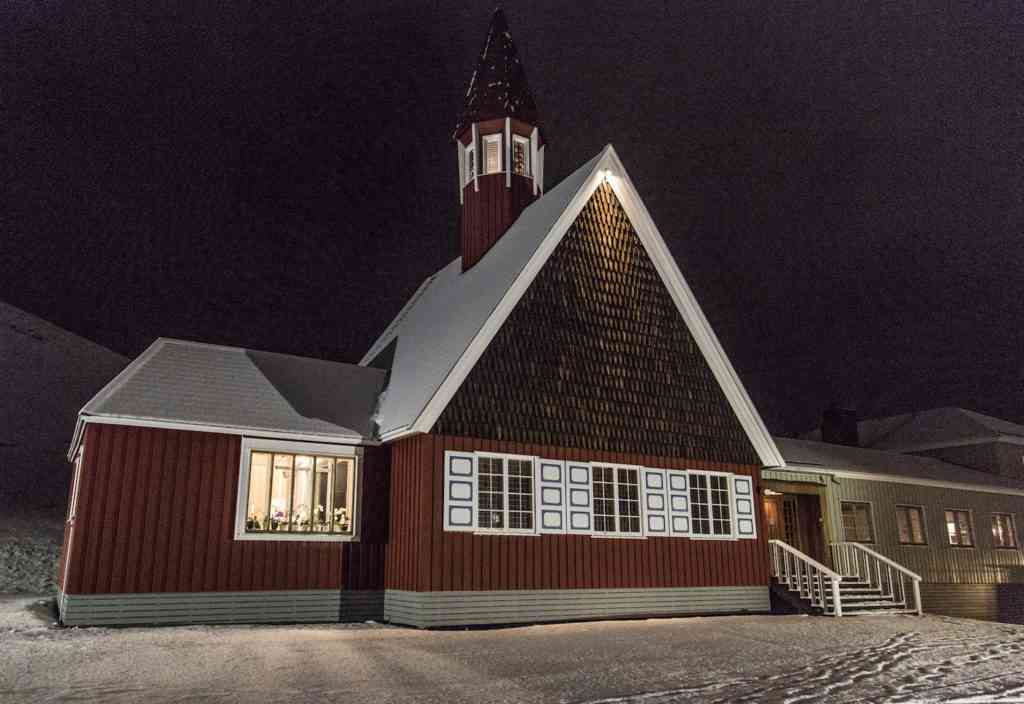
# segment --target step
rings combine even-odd
[[[900,602],[889,600],[878,600],[876,601],[868,601],[852,603],[842,602],[844,612],[848,611],[871,610],[875,610],[881,608],[906,608],[905,602]]]
[[[847,611],[844,607],[843,617],[852,616],[871,616],[880,615],[909,614],[916,615],[917,613],[915,609],[900,608],[882,609],[859,611]],[[835,615],[830,610],[824,613],[828,616]]]
[[[890,603],[894,602],[891,598],[880,594],[868,594],[864,595],[841,595],[841,601],[844,606],[847,604],[855,605],[873,603],[884,601]],[[826,601],[831,603],[831,595],[826,595]]]

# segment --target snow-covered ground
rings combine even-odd
[[[1024,627],[937,617],[848,618],[839,620],[804,616],[721,617],[567,624],[486,630],[430,632],[376,625],[249,626],[102,629],[62,629],[54,627],[46,604],[36,599],[0,597],[0,701],[181,702],[185,701],[292,702],[548,702],[666,704],[670,702],[904,702],[1024,702]]]
[[[71,467],[65,458],[78,411],[88,399],[127,364],[127,359],[13,306],[0,302],[0,592],[44,593],[52,590],[56,561],[59,551]]]

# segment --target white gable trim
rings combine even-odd
[[[540,244],[417,418],[410,426],[387,433],[382,439],[391,440],[408,434],[429,432],[436,421],[575,220],[600,184],[607,181],[618,197],[703,355],[764,466],[781,468],[785,463],[692,293],[612,146],[608,145],[592,168],[591,172]]]

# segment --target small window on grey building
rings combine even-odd
[[[992,514],[992,527],[993,545],[997,548],[1016,548],[1018,543],[1012,514]]]
[[[899,542],[906,545],[926,545],[926,540],[924,526],[923,509],[918,506],[896,506],[896,514]]]
[[[970,516],[970,512],[965,510],[945,510],[944,514],[949,542],[951,546],[970,547],[974,547],[973,531]]]
[[[845,501],[840,503],[844,532],[844,540],[851,542],[874,543],[873,527],[870,504],[866,502],[851,502]]]

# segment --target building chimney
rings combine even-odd
[[[858,416],[855,410],[832,405],[823,412],[821,427],[822,441],[829,443],[856,447],[860,445],[859,439]]]
[[[460,230],[462,271],[468,270],[485,254],[515,221],[524,209],[541,195],[543,188],[544,144],[538,125],[537,110],[503,12],[499,8],[493,14],[484,45],[477,62],[453,136],[457,148],[459,169]]]

